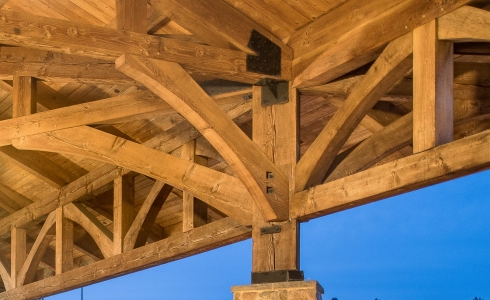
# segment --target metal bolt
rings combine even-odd
[[[274,194],[274,192],[275,192],[273,187],[267,187],[267,194]]]
[[[274,177],[274,173],[272,172],[268,172],[266,173],[267,179],[273,179]]]

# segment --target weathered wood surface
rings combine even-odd
[[[57,293],[118,276],[153,266],[165,263],[207,251],[222,246],[243,240],[250,237],[251,233],[249,229],[228,218],[201,227],[190,232],[179,234],[143,247],[105,259],[77,269],[5,292],[0,294],[0,299],[28,299],[37,298],[52,294]]]
[[[464,6],[451,13],[444,16],[438,19],[437,28],[437,32],[439,40],[445,40],[455,42],[490,42],[490,12],[485,10],[467,6]]]
[[[317,186],[294,195],[291,204],[291,215],[302,220],[306,220],[357,206],[399,194],[487,169],[490,167],[490,132],[486,131],[461,140],[456,141],[401,159],[357,173],[353,175]]]

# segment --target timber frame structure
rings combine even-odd
[[[0,0],[0,264],[1,288],[0,299],[29,299],[50,295],[198,253],[249,238],[253,238],[253,282],[301,279],[298,250],[299,223],[305,221],[490,168],[490,0],[17,0]]]

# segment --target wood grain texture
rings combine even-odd
[[[107,279],[157,265],[183,258],[246,239],[251,236],[250,229],[237,223],[229,217],[222,220],[208,224],[190,232],[173,236],[163,240],[89,265],[18,288],[0,294],[0,299],[30,299],[50,295]]]
[[[33,149],[81,155],[112,164],[118,165],[165,182],[175,187],[188,191],[210,205],[215,207],[232,217],[245,224],[249,223],[251,218],[251,199],[242,183],[237,179],[228,175],[179,159],[175,157],[117,137],[86,127],[77,127],[52,132],[48,134],[26,137],[18,140],[15,147],[25,149]],[[152,163],[159,160],[159,164]]]
[[[298,193],[293,196],[291,212],[292,216],[305,220],[347,209],[431,185],[490,168],[490,131],[485,131],[461,140],[456,141],[407,157],[348,176]]]
[[[73,221],[65,217],[64,207],[59,207],[55,210],[56,218],[56,242],[55,246],[56,254],[56,263],[55,270],[56,274],[61,274],[68,271],[72,270],[74,266],[74,258],[73,254],[74,246],[74,234]]]
[[[21,269],[25,262],[27,257],[26,234],[26,229],[16,228],[18,227],[13,227],[11,231],[11,281],[12,287],[19,287],[20,285],[18,278],[18,274],[20,273]]]
[[[375,59],[379,50],[387,43],[434,19],[442,16],[470,2],[470,0],[454,0],[435,3],[425,0],[399,0],[397,5],[373,17],[369,21],[354,28],[338,38],[329,41],[325,49],[313,62],[304,64],[299,57],[293,61],[294,76],[293,87],[308,87],[326,83],[343,75]],[[369,5],[370,1],[363,1],[361,6]]]
[[[13,81],[13,97],[12,114],[13,118],[29,115],[36,112],[36,87],[35,78],[27,76],[14,76]]]
[[[342,106],[335,114],[297,164],[296,169],[295,190],[299,191],[321,183],[327,171],[338,152],[350,135],[360,122],[364,116],[374,105],[405,73],[409,71],[412,65],[412,34],[409,33],[390,43],[378,59],[369,70],[362,82],[359,83],[346,100]]]
[[[437,29],[436,20],[433,20],[428,23],[415,29],[413,35],[414,48],[413,63],[413,82],[414,98],[413,102],[414,120],[414,136],[413,145],[415,153],[423,151],[453,140],[453,95],[454,61],[453,54],[454,50],[452,42],[440,41],[437,38]]]
[[[114,179],[114,193],[113,216],[113,233],[114,255],[121,254],[124,250],[124,239],[135,218],[134,205],[134,177],[129,175],[125,175]]]
[[[0,23],[0,41],[4,44],[57,52],[80,55],[109,61],[113,61],[125,53],[159,59],[178,62],[191,73],[196,75],[215,76],[225,79],[254,83],[261,79],[262,75],[246,71],[246,53],[170,39],[137,33],[128,33],[114,29],[88,25],[61,20],[41,17],[25,13],[13,12],[2,10],[0,16],[4,21]]]
[[[116,62],[116,68],[129,76],[138,80],[152,91],[170,104],[192,124],[198,129],[201,133],[218,151],[233,169],[246,187],[259,207],[262,213],[267,220],[287,219],[288,215],[287,203],[288,187],[288,180],[284,175],[250,139],[239,129],[237,125],[222,112],[215,103],[179,65],[175,63],[144,59],[129,55],[123,55]],[[267,171],[276,174],[273,180],[266,179]],[[273,187],[275,192],[271,194],[267,193],[267,187]]]
[[[135,32],[146,34],[147,32],[147,0],[116,0],[115,4],[116,8],[116,28],[120,30]]]
[[[437,21],[437,34],[439,40],[445,40],[453,42],[490,42],[490,12],[485,10],[468,6],[464,6],[444,16],[440,17]]]

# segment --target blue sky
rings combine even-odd
[[[329,300],[336,296],[339,300],[370,299],[452,299],[473,300],[475,296],[490,300],[490,170],[462,178],[307,222],[301,225],[301,266],[306,278],[317,280],[325,288],[324,300]],[[177,299],[198,300],[206,299],[221,300],[232,300],[230,286],[249,284],[251,267],[251,240],[242,242],[178,261],[85,287],[84,300],[101,299]],[[50,297],[45,299],[80,299],[80,289]]]

